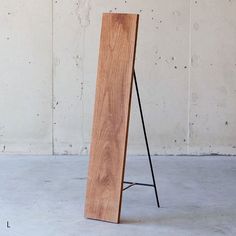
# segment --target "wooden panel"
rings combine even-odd
[[[131,98],[133,69],[135,53],[138,19],[138,15],[134,14],[122,14],[106,13],[103,14],[99,56],[97,83],[96,86],[96,97],[94,114],[92,138],[89,167],[86,199],[85,212],[85,216],[89,218],[119,223],[122,193],[124,170],[126,151]]]

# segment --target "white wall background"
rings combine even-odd
[[[236,154],[236,0],[88,0],[43,0],[39,1],[29,0],[1,0],[0,5],[0,143],[0,153],[69,154],[87,154],[89,150],[95,87],[101,19],[102,12],[131,12],[140,14],[140,19],[136,63],[136,69],[150,144],[152,154]],[[145,154],[145,148],[135,93],[133,97],[128,151],[132,154]]]

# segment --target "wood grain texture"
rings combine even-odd
[[[99,56],[98,71],[96,89],[96,95],[91,146],[88,176],[85,211],[85,217],[93,219],[102,220],[117,223],[119,223],[121,206],[124,171],[129,123],[130,106],[132,87],[134,62],[138,23],[138,15],[132,14],[103,13]]]

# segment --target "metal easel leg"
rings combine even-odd
[[[147,137],[145,125],[144,120],[141,103],[138,86],[136,76],[135,70],[134,72],[134,79],[136,91],[139,107],[141,118],[143,129],[144,135],[147,151],[149,162],[151,172],[153,183],[154,184],[150,184],[140,183],[130,182],[124,181],[125,184],[129,184],[130,185],[126,187],[122,190],[125,190],[135,185],[139,185],[144,186],[154,187],[155,194],[156,200],[156,202],[159,209],[160,205],[157,190],[156,184],[155,177],[152,164],[152,160],[151,158],[149,146]]]

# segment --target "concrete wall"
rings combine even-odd
[[[42,0],[38,1],[32,0],[1,0],[0,5],[0,151],[3,153],[35,153],[44,154],[52,152],[52,56],[52,15],[52,4],[47,0]]]
[[[35,1],[31,0],[1,0],[0,17],[0,82],[0,152],[5,153],[26,153],[87,154],[89,150],[95,87],[101,17],[102,12],[132,12],[140,14],[136,69],[152,154],[236,154],[236,6],[236,0],[121,0],[52,0]],[[128,151],[132,154],[145,154],[145,148],[135,93],[133,97]]]

